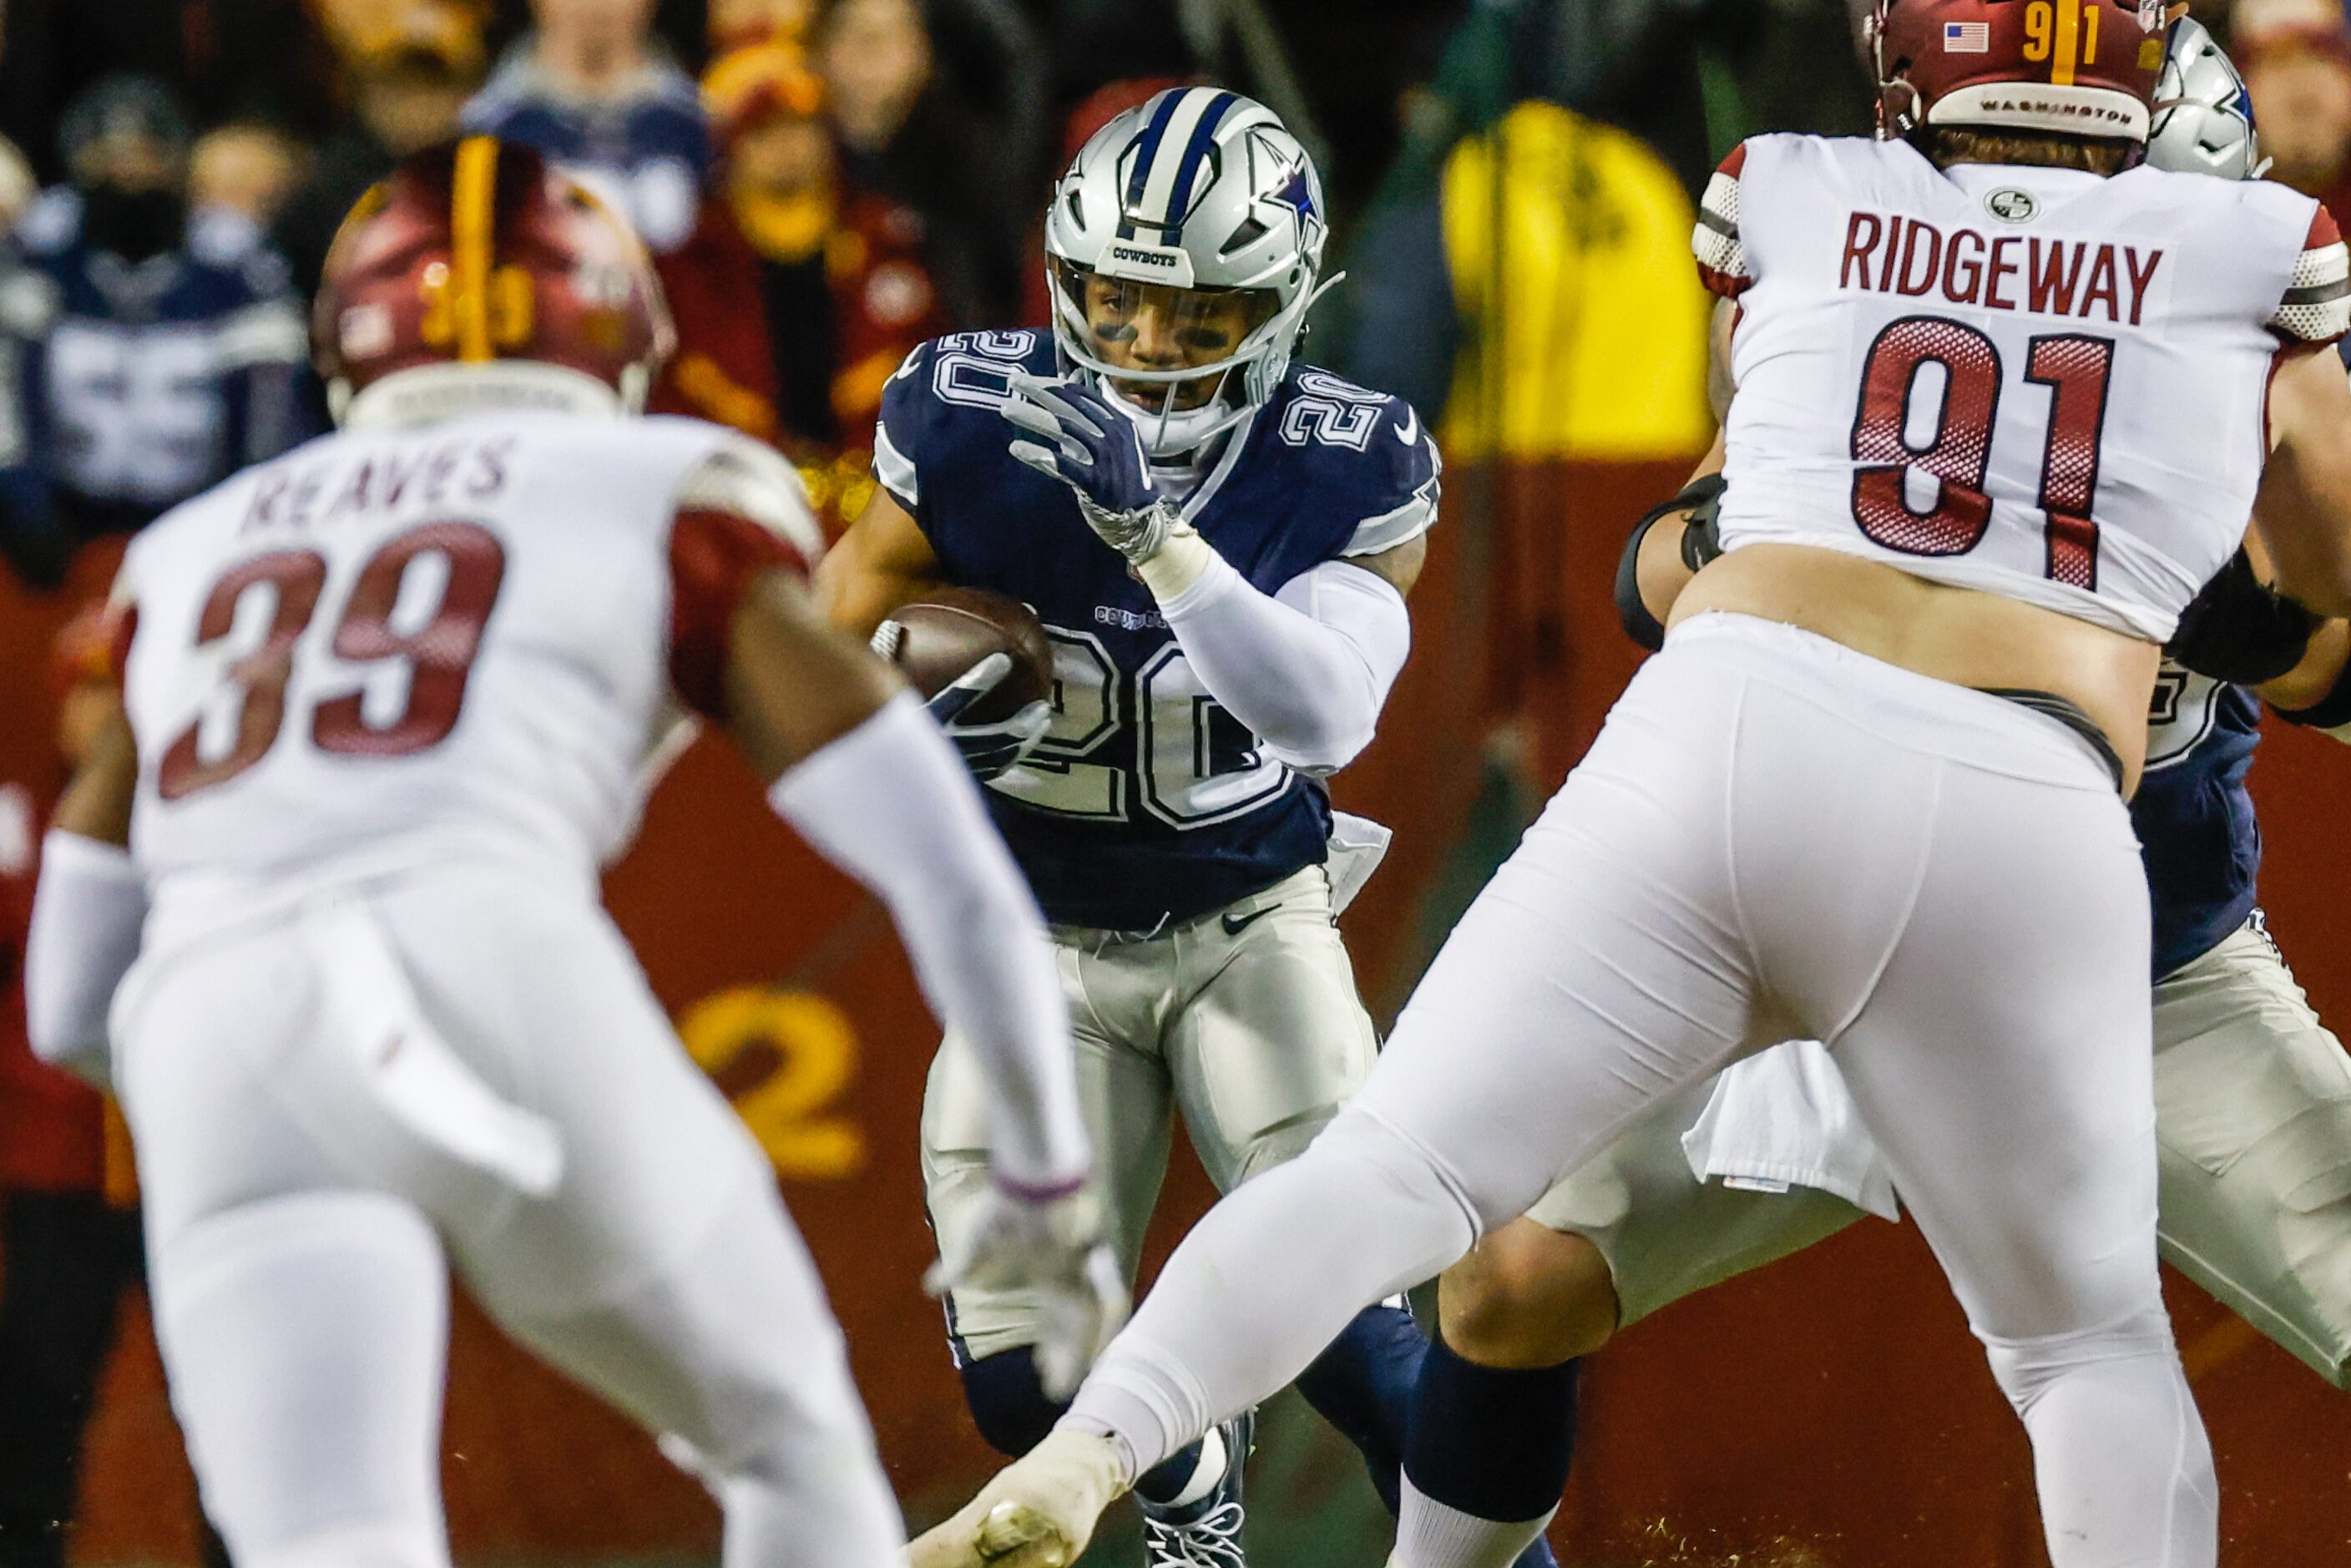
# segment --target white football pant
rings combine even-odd
[[[505,872],[478,868],[415,873],[141,963],[117,1002],[118,1081],[139,1149],[158,1332],[173,1398],[207,1506],[241,1568],[437,1568],[449,1561],[437,1485],[447,1257],[487,1311],[516,1338],[646,1425],[691,1447],[725,1508],[726,1568],[881,1568],[902,1562],[904,1533],[820,1283],[753,1140],[681,1049],[620,936],[592,904]],[[370,1008],[381,1030],[354,1030]]]
[[[1132,1285],[1166,1168],[1175,1113],[1210,1178],[1222,1192],[1301,1152],[1364,1082],[1377,1051],[1375,1031],[1356,994],[1350,961],[1335,923],[1329,875],[1317,864],[1223,908],[1145,938],[1061,926],[1052,933],[1071,1014],[1081,1105],[1097,1162],[1094,1181],[1120,1260]],[[925,1200],[943,1256],[955,1256],[983,1216],[992,1184],[987,1077],[967,1041],[949,1033],[928,1075],[921,1124]],[[951,1293],[949,1313],[957,1360],[979,1359],[1035,1342],[1037,1302],[1029,1291],[961,1287]]]
[[[1805,1034],[1826,1041],[2032,1442],[2047,1544],[2055,1568],[2211,1568],[2217,1547],[2215,1478],[2158,1290],[2146,883],[2130,821],[2105,768],[2068,729],[2009,701],[1913,674],[1782,624],[1716,613],[1684,623],[1635,679],[1589,755],[1450,936],[1361,1093],[1307,1153],[1228,1196],[1187,1239],[1080,1395],[1071,1420],[1120,1437],[1143,1469],[1291,1379],[1364,1304],[1431,1277],[1602,1149],[1647,1107],[1764,1043]]]

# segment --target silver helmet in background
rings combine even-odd
[[[1240,94],[1209,87],[1171,89],[1116,118],[1090,138],[1055,187],[1046,222],[1045,241],[1056,342],[1066,360],[1137,422],[1147,451],[1163,457],[1193,451],[1269,400],[1281,382],[1313,298],[1337,280],[1319,281],[1328,223],[1319,176],[1308,153],[1270,109]],[[1228,343],[1214,359],[1155,368],[1111,362],[1103,349],[1144,311],[1176,337]]]
[[[2239,72],[2207,29],[2192,18],[2183,17],[2172,26],[2154,98],[2146,162],[2165,170],[2207,173],[2229,180],[2258,178],[2268,162],[2260,157],[2251,99]]]

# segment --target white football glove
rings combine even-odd
[[[1038,1299],[1036,1364],[1042,1390],[1050,1400],[1064,1400],[1074,1393],[1086,1370],[1125,1319],[1131,1302],[1117,1259],[1101,1233],[1100,1207],[1090,1189],[1042,1200],[991,1186],[981,1212],[953,1256],[943,1257],[925,1276],[925,1290],[936,1297],[958,1288],[1031,1291]]]

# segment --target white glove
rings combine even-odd
[[[1127,1315],[1130,1301],[1117,1258],[1101,1234],[1099,1206],[1089,1189],[1040,1201],[993,1186],[976,1221],[953,1257],[944,1257],[925,1276],[925,1291],[937,1297],[957,1288],[1032,1291],[1038,1298],[1036,1364],[1043,1393],[1055,1402],[1067,1399]]]

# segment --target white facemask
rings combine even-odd
[[[1249,411],[1232,408],[1225,399],[1223,387],[1196,408],[1183,410],[1153,410],[1133,402],[1118,390],[1111,378],[1095,372],[1094,381],[1113,408],[1138,425],[1144,452],[1155,459],[1175,459],[1197,451],[1241,419]]]

